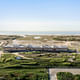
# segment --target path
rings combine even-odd
[[[80,69],[63,69],[51,68],[53,69],[49,69],[50,80],[57,80],[56,74],[59,72],[70,72],[74,74],[75,75],[76,74],[80,74]]]
[[[17,56],[22,57],[24,59],[32,59],[34,58],[29,58],[19,54],[20,53],[12,53],[15,54]]]
[[[1,55],[4,54],[3,51],[0,51],[0,57],[1,59]]]

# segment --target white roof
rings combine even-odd
[[[67,46],[63,45],[58,46],[56,45],[51,46],[47,45],[38,46],[36,45],[8,45],[3,47],[23,47],[36,48],[69,48]]]

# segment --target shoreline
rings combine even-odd
[[[0,31],[0,35],[65,35],[63,36],[68,35],[72,35],[70,36],[75,35],[80,35],[80,31]]]

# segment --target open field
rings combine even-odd
[[[47,70],[43,68],[44,69],[23,69],[17,68],[15,69],[0,69],[0,80],[48,80],[48,74]]]
[[[5,45],[10,45],[15,44],[26,45],[30,44],[31,45],[51,45],[49,46],[56,45],[63,45],[67,46],[72,49],[78,49],[76,50],[80,51],[80,36],[78,35],[75,36],[71,35],[72,36],[64,35],[65,36],[61,35],[24,35],[26,36],[18,35],[0,35],[0,45],[1,47]]]
[[[49,69],[54,72],[50,73],[50,76],[52,79],[51,75],[54,76],[52,73],[55,73],[59,71],[63,72],[62,71],[68,72],[69,71],[71,72],[72,71],[76,73],[77,71],[79,72],[76,68],[76,70],[71,69],[73,70],[66,69],[61,71],[61,70],[57,70],[56,68],[57,71],[55,72],[54,70],[55,68],[52,67],[60,67],[64,69],[65,66],[66,68],[69,67],[73,68],[74,67],[80,67],[80,54],[72,53],[63,53],[65,54],[61,53],[47,53],[31,52],[25,52],[21,53],[17,53],[19,54],[15,53],[3,53],[0,59],[0,71],[1,77],[4,77],[4,79],[6,75],[8,80],[9,77],[9,80],[11,79],[11,75],[15,75],[14,76],[17,74],[20,74],[14,78],[18,78],[18,77],[22,78],[24,77],[26,78],[30,78],[27,80],[41,80],[41,79],[45,80],[49,80],[48,72],[48,68],[52,68],[54,69],[52,70],[53,69]],[[20,57],[22,56],[20,55],[25,56],[20,59],[16,59],[17,56]],[[29,75],[32,75],[32,78],[29,77]],[[27,77],[24,75],[28,75]],[[14,80],[16,79],[12,79]]]
[[[2,68],[16,67],[21,66],[19,67],[26,68],[53,68],[58,67],[59,68],[64,67],[62,68],[66,67],[65,68],[67,67],[74,68],[72,67],[76,68],[80,68],[80,54],[72,53],[43,53],[39,52],[35,51],[37,52],[29,52],[15,53],[5,53],[1,55],[0,62],[0,68],[4,67]],[[15,58],[17,57],[21,57],[19,60]]]
[[[20,73],[20,75],[15,78],[21,77],[21,79],[24,75],[26,79],[25,73],[26,75],[27,73],[27,78],[30,78],[30,79],[27,80],[32,80],[32,77],[31,79],[30,76],[34,77],[33,80],[47,80],[49,79],[48,74],[48,68],[57,68],[55,67],[60,68],[80,68],[80,39],[79,41],[80,36],[70,36],[54,35],[28,35],[22,36],[18,35],[20,36],[10,35],[12,36],[6,35],[8,36],[4,35],[2,36],[1,34],[0,39],[0,67],[1,77],[5,77],[6,76],[10,79],[9,80],[11,79],[11,76],[9,75],[14,75],[15,77],[15,71],[17,71],[16,75],[17,74]],[[3,49],[2,47],[6,45],[14,45],[12,44],[25,45],[29,44],[34,45],[51,45],[49,46],[54,45],[65,45],[72,49],[77,49],[78,51],[78,53],[68,53],[66,52],[67,53],[61,52],[61,53],[45,52],[35,51],[29,52],[25,52],[9,53],[5,53],[4,54]],[[54,70],[50,70],[53,71],[50,76],[53,75],[55,77],[55,75],[58,71],[62,71],[60,72],[64,71],[67,72],[68,70],[68,69],[62,70],[63,71],[59,70],[60,69],[56,70],[58,69]],[[75,70],[73,70],[73,73],[72,70],[69,70],[71,72],[74,74]],[[16,59],[16,57],[20,57],[22,59]],[[23,76],[22,77],[21,76],[23,72],[25,72]],[[4,75],[4,74],[6,74],[8,75]],[[46,78],[43,77],[46,76]],[[17,70],[15,69],[19,69]],[[5,71],[5,73],[3,72]],[[14,74],[12,74],[13,72]],[[38,79],[37,77],[38,75]],[[13,80],[15,80],[14,78]],[[30,73],[32,74],[29,74]],[[52,80],[52,77],[51,78]],[[55,78],[54,79],[55,80]]]

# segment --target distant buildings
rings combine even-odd
[[[73,51],[67,48],[69,47],[65,46],[55,46],[57,45],[49,46],[47,45],[39,46],[25,45],[6,45],[8,46],[4,46],[3,49],[4,52],[25,52],[32,51],[36,51],[49,52],[75,52],[75,50]]]

